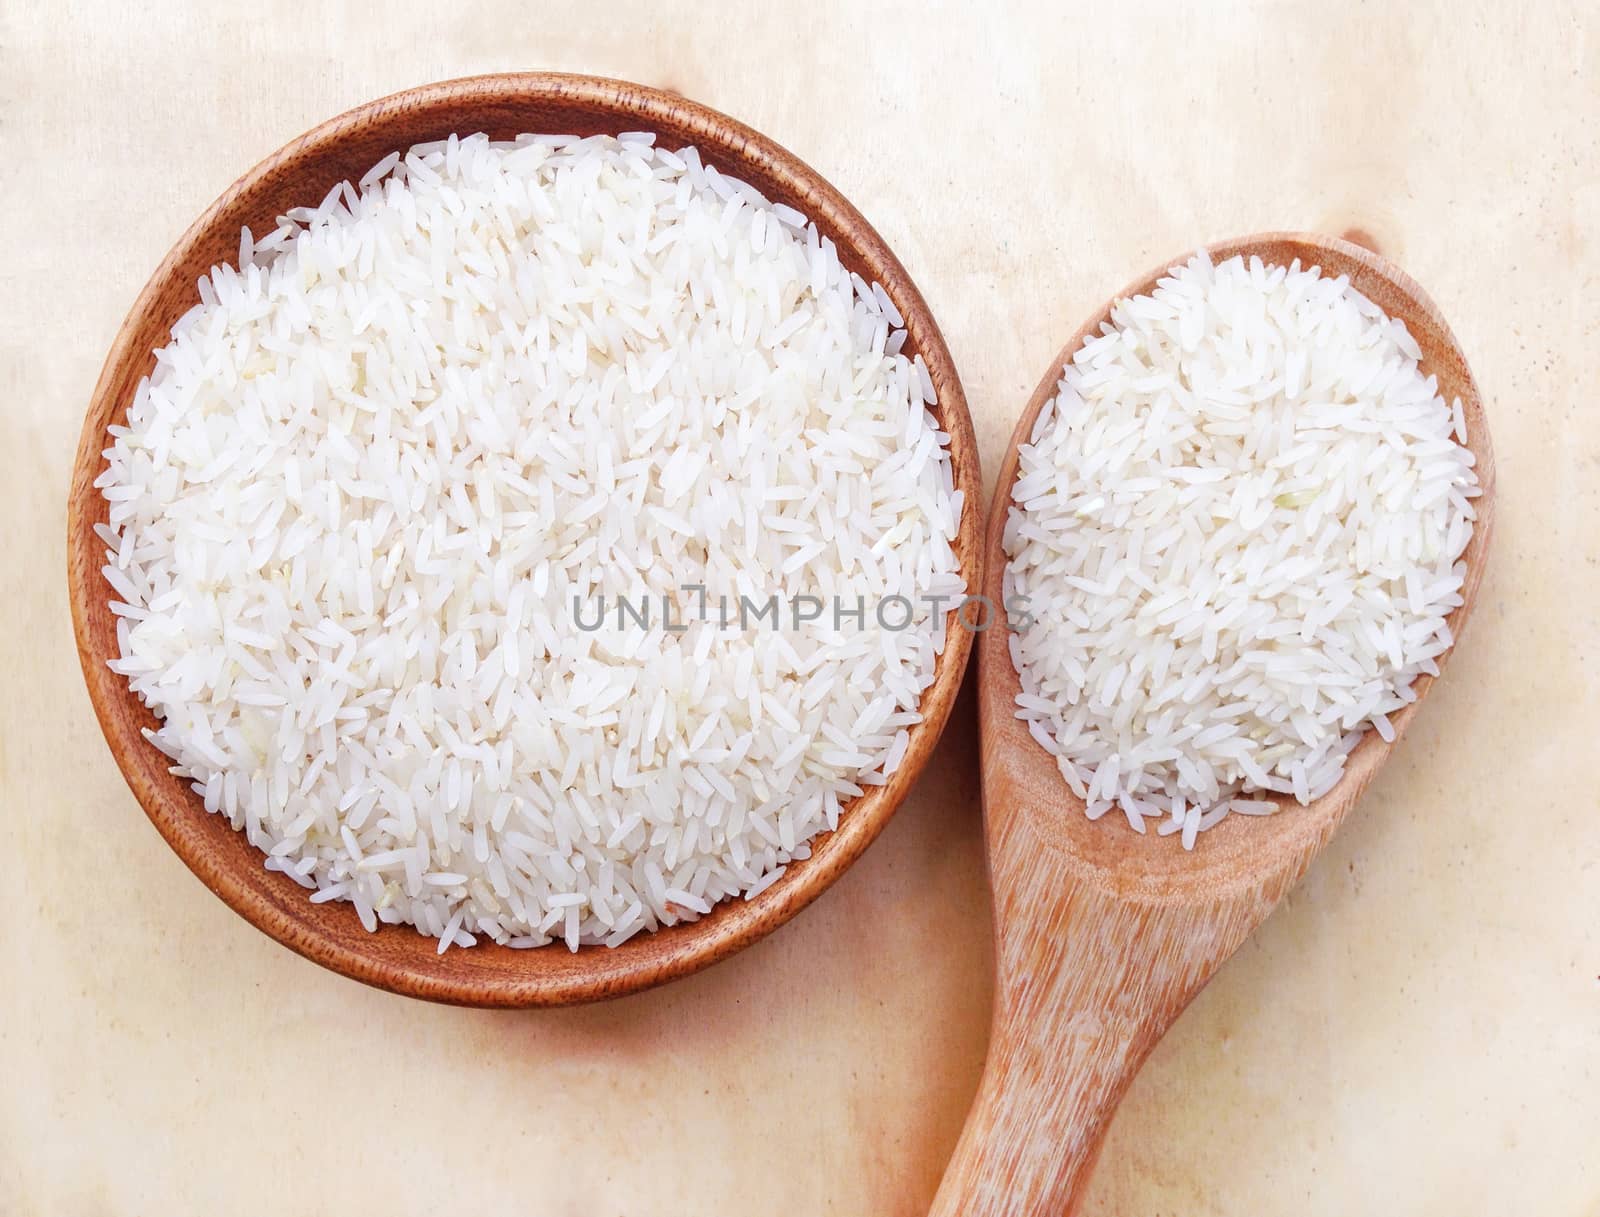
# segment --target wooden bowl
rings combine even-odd
[[[296,205],[315,205],[339,180],[355,180],[391,151],[456,133],[508,138],[524,132],[592,134],[652,130],[669,146],[695,145],[706,161],[806,214],[836,245],[843,264],[884,288],[905,318],[907,354],[921,353],[939,395],[937,415],[950,435],[954,480],[967,501],[955,549],[969,589],[983,586],[979,512],[983,489],[971,420],[951,355],[924,300],[898,260],[860,213],[817,173],[776,143],[722,114],[675,95],[636,84],[574,75],[522,74],[477,77],[427,85],[362,105],[311,130],[245,173],[189,228],[150,279],[121,327],[91,398],[75,462],[68,511],[68,583],[80,661],[101,728],[134,794],[167,842],[206,885],[249,922],[300,954],[347,976],[406,995],[457,1004],[504,1007],[556,1005],[615,997],[689,974],[727,956],[777,928],[822,893],[876,837],[922,771],[946,722],[967,663],[972,636],[953,623],[903,763],[888,782],[849,804],[836,831],[814,838],[811,858],[791,864],[783,878],[753,900],[725,900],[700,920],[637,936],[621,946],[516,950],[488,943],[436,954],[436,942],[403,925],[366,932],[347,902],[313,905],[294,881],[263,868],[263,856],[220,816],[209,814],[185,781],[168,773],[168,760],[140,735],[157,721],[106,664],[118,652],[110,589],[99,572],[105,555],[92,526],[107,519],[107,504],[91,484],[105,466],[106,427],[125,419],[128,402],[176,320],[197,300],[195,281],[213,265],[234,259],[242,225],[266,233],[280,213]]]

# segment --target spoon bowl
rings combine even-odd
[[[972,635],[952,626],[899,769],[845,807],[837,829],[812,839],[810,857],[790,864],[782,878],[751,899],[723,901],[702,917],[631,938],[620,946],[517,950],[487,942],[438,954],[437,942],[404,925],[364,931],[352,904],[315,904],[288,876],[264,870],[262,855],[201,800],[141,732],[158,726],[154,716],[105,665],[119,653],[111,590],[100,573],[105,547],[92,529],[107,520],[107,504],[92,483],[105,466],[106,426],[122,422],[139,379],[149,374],[173,324],[196,300],[195,281],[213,265],[236,258],[242,225],[264,234],[291,207],[317,204],[339,181],[355,181],[390,152],[457,133],[508,139],[524,131],[587,135],[651,130],[672,147],[694,144],[707,162],[803,213],[834,243],[844,266],[883,288],[905,319],[907,355],[921,354],[938,395],[937,418],[949,435],[953,480],[970,505],[979,502],[982,488],[970,414],[949,350],[927,305],[902,265],[863,216],[819,174],[779,145],[733,119],[672,93],[622,81],[532,72],[433,83],[367,103],[307,132],[247,172],[194,222],[153,275],[122,324],[90,401],[75,462],[68,503],[68,584],[79,655],[92,703],[111,751],[148,817],[190,869],[234,910],[287,947],[346,976],[403,994],[457,1004],[504,1007],[557,1005],[620,996],[702,969],[773,931],[813,900],[847,869],[883,829],[932,753],[963,676]],[[982,578],[978,512],[966,511],[953,549],[969,587]]]
[[[1270,817],[1229,816],[1203,835],[1191,853],[1172,838],[1136,833],[1117,815],[1091,821],[1048,754],[1014,713],[1021,682],[1008,650],[1002,587],[1007,558],[1002,543],[1021,446],[1056,389],[1063,365],[1109,318],[1116,299],[1148,293],[1187,253],[1125,287],[1075,333],[1046,372],[1018,422],[1000,471],[987,528],[986,594],[998,613],[979,643],[979,701],[985,830],[994,905],[997,971],[990,1048],[979,1092],[932,1211],[938,1217],[1071,1212],[1122,1094],[1151,1049],[1191,999],[1307,869],[1396,746],[1368,730],[1348,758],[1343,776],[1328,794],[1303,807],[1289,799]],[[1468,548],[1462,603],[1447,619],[1458,641],[1481,582],[1494,511],[1495,464],[1480,395],[1457,343],[1434,304],[1414,281],[1386,260],[1344,240],[1312,234],[1266,233],[1206,247],[1214,260],[1255,255],[1267,263],[1317,265],[1329,276],[1342,275],[1390,315],[1404,320],[1445,400],[1460,397],[1482,492]],[[1399,740],[1435,682],[1424,674],[1413,684],[1418,698],[1390,719]]]

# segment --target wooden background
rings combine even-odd
[[[250,929],[192,879],[140,814],[99,738],[73,657],[63,575],[67,470],[88,393],[123,312],[177,233],[242,170],[312,124],[362,100],[429,79],[502,69],[563,68],[668,85],[753,124],[819,168],[875,222],[927,294],[962,369],[990,474],[1018,410],[1065,335],[1130,275],[1200,242],[1269,228],[1358,229],[1430,290],[1472,359],[1496,433],[1502,488],[1496,550],[1469,638],[1396,759],[1304,884],[1184,1017],[1135,1086],[1114,1128],[1085,1212],[1150,1217],[1238,1214],[1600,1214],[1600,453],[1600,245],[1600,9],[1527,3],[985,4],[442,3],[185,5],[0,0],[0,320],[1,482],[9,493],[0,557],[7,578],[0,663],[11,687],[0,713],[0,1214],[522,1213],[532,1217],[907,1217],[924,1212],[975,1085],[984,1046],[990,963],[970,695],[929,773],[880,842],[825,898],[773,938],[698,978],[601,1008],[510,1014],[435,1008],[369,990],[314,968]]]

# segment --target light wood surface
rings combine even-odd
[[[415,997],[462,1005],[520,1007],[572,1004],[621,996],[698,971],[770,933],[821,894],[879,834],[927,764],[962,684],[973,635],[951,628],[902,763],[888,781],[846,804],[838,829],[814,838],[810,854],[754,899],[722,901],[709,915],[635,937],[617,948],[516,950],[485,940],[472,949],[438,953],[437,942],[401,925],[367,932],[347,902],[310,903],[306,891],[283,873],[264,871],[260,854],[171,770],[170,760],[144,738],[158,720],[106,664],[118,655],[117,628],[103,576],[106,548],[93,529],[108,520],[108,505],[94,481],[106,469],[107,425],[124,424],[135,386],[154,369],[154,352],[197,299],[194,284],[214,265],[235,255],[241,227],[267,232],[292,207],[314,205],[342,181],[355,181],[391,152],[456,134],[486,133],[502,140],[530,131],[588,134],[650,130],[670,148],[693,144],[707,161],[810,217],[849,270],[884,288],[906,321],[905,355],[922,357],[936,390],[956,487],[977,505],[983,492],[971,419],[948,348],[920,293],[870,224],[816,172],[754,130],[681,96],[613,79],[547,73],[480,76],[428,85],[370,101],[320,124],[252,167],[195,220],[151,276],[117,335],[86,412],[68,497],[68,584],[79,661],[106,741],[148,817],[196,876],[252,924],[307,958],[364,982]],[[953,548],[969,586],[981,586],[980,508],[964,514]]]
[[[994,908],[997,974],[988,1056],[974,1104],[933,1205],[934,1217],[1011,1217],[1072,1211],[1086,1199],[1088,1179],[1117,1105],[1153,1047],[1204,985],[1299,879],[1388,761],[1438,681],[1425,675],[1413,683],[1416,699],[1393,717],[1394,743],[1369,732],[1352,752],[1337,786],[1306,807],[1279,797],[1279,813],[1267,818],[1230,816],[1185,852],[1175,838],[1135,834],[1118,815],[1091,821],[1048,754],[1015,715],[1021,681],[1009,653],[1003,541],[1022,444],[1057,391],[1062,366],[1107,324],[1116,301],[1149,294],[1169,268],[1193,257],[1187,250],[1119,290],[1065,342],[1022,411],[1001,464],[986,529],[986,595],[997,608],[991,628],[980,638],[978,687],[985,831]],[[1462,604],[1447,618],[1458,645],[1476,602],[1492,538],[1497,476],[1488,422],[1471,371],[1448,325],[1426,293],[1399,268],[1363,247],[1321,234],[1269,233],[1212,243],[1208,251],[1217,263],[1237,255],[1275,265],[1319,266],[1327,277],[1339,276],[1409,328],[1445,400],[1461,402],[1479,480],[1476,525],[1465,551]],[[1441,674],[1456,652],[1440,657]]]
[[[869,218],[924,292],[959,367],[991,480],[1020,410],[1065,337],[1117,286],[1171,253],[1239,232],[1358,229],[1428,288],[1468,355],[1494,429],[1501,489],[1494,551],[1467,639],[1400,749],[1307,875],[1178,1020],[1123,1098],[1082,1209],[1095,1217],[1600,1215],[1600,808],[1591,765],[1600,731],[1600,314],[1591,303],[1600,279],[1600,17],[1593,6],[1484,0],[1419,4],[1232,3],[742,4],[394,0],[383,5],[0,4],[0,202],[7,291],[0,298],[0,474],[10,493],[0,564],[7,574],[0,760],[0,1214],[13,1215],[318,1211],[674,1217],[719,1213],[911,1217],[926,1213],[977,1087],[990,1012],[990,925],[982,859],[975,702],[963,696],[924,777],[874,845],[813,905],[772,936],[701,974],[615,1003],[548,1011],[466,1011],[396,998],[311,965],[250,927],[195,880],[143,815],[100,738],[74,653],[65,579],[65,502],[74,447],[102,360],[139,289],[194,216],[254,162],[327,116],[399,88],[474,72],[553,68],[669,85],[764,132],[814,166]],[[454,1113],[424,1135],[417,1120],[425,1102]]]

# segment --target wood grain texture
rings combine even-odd
[[[912,728],[906,757],[888,781],[846,805],[837,830],[813,839],[811,857],[789,864],[785,876],[752,900],[725,900],[700,919],[637,936],[616,948],[516,950],[489,942],[438,955],[435,941],[401,925],[364,931],[352,906],[341,901],[313,905],[292,879],[263,869],[261,855],[220,816],[213,815],[142,734],[156,719],[105,664],[117,654],[116,625],[103,576],[104,548],[92,527],[107,520],[108,505],[92,484],[105,466],[106,426],[123,421],[136,384],[154,367],[153,352],[195,300],[195,282],[212,265],[235,257],[241,226],[268,232],[277,216],[295,205],[313,205],[340,181],[357,179],[391,151],[456,133],[507,139],[524,132],[592,134],[650,130],[669,146],[695,145],[706,161],[806,214],[835,245],[846,267],[883,286],[906,320],[906,355],[922,355],[938,393],[937,415],[948,434],[954,480],[969,504],[953,548],[969,586],[981,584],[982,552],[977,542],[982,486],[970,414],[950,354],[922,295],[871,225],[833,187],[791,153],[732,119],[677,95],[636,84],[585,76],[527,73],[466,78],[415,88],[357,107],[300,136],[245,174],[188,229],[141,292],[116,338],[90,402],[78,448],[67,509],[68,584],[80,663],[104,736],[137,799],[173,849],[208,887],[251,923],[300,954],[355,979],[404,994],[453,1004],[514,1007],[566,1004],[615,997],[686,975],[727,956],[777,928],[824,891],[878,835],[926,765],[953,706],[971,647],[971,634],[953,626],[920,706],[924,720]]]
[[[1147,293],[1186,252],[1119,291],[1072,336],[1044,374],[1016,426],[999,478],[986,532],[988,597],[999,609],[994,628],[981,636],[979,694],[984,812],[996,932],[996,989],[989,1053],[977,1098],[933,1206],[934,1217],[1017,1217],[1074,1211],[1119,1101],[1157,1041],[1215,972],[1296,883],[1397,746],[1436,681],[1425,675],[1414,683],[1417,699],[1394,716],[1395,743],[1368,731],[1350,756],[1343,777],[1330,793],[1303,808],[1284,798],[1271,818],[1229,816],[1185,852],[1176,838],[1134,833],[1118,815],[1090,821],[1051,758],[1014,713],[1020,682],[1008,650],[1002,587],[1006,558],[1002,545],[1019,452],[1042,408],[1055,396],[1062,365],[1108,320],[1116,299]],[[1465,552],[1463,603],[1447,618],[1458,644],[1476,599],[1493,530],[1496,482],[1494,456],[1481,398],[1461,350],[1435,305],[1411,278],[1375,253],[1335,237],[1268,232],[1208,246],[1217,262],[1239,254],[1274,264],[1318,265],[1329,275],[1343,275],[1391,316],[1404,319],[1445,399],[1461,398],[1482,492],[1474,532]]]

